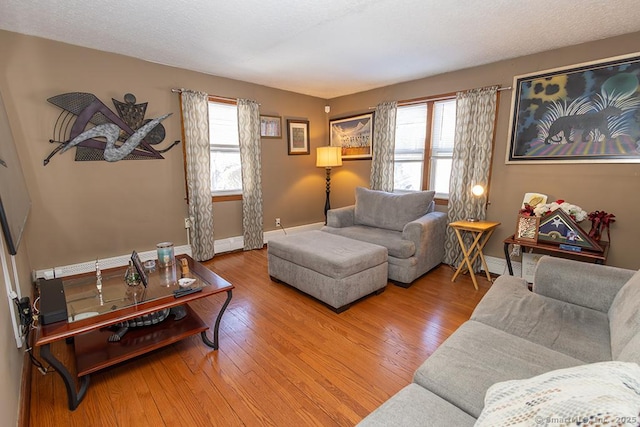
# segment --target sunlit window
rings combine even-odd
[[[394,191],[417,191],[425,189],[436,191],[436,197],[443,198],[448,198],[455,130],[456,110],[456,101],[452,99],[433,101],[402,106],[397,108],[394,162]]]
[[[213,195],[234,195],[242,193],[241,169],[239,143],[237,109],[237,104],[209,101],[209,118],[211,173],[211,190]]]

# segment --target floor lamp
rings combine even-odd
[[[327,146],[317,147],[317,156],[316,167],[324,167],[326,170],[326,198],[324,210],[325,220],[326,225],[327,211],[330,210],[330,175],[332,167],[342,166],[342,162],[341,147]]]

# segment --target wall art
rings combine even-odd
[[[512,107],[506,163],[606,163],[640,163],[640,53],[514,77]]]
[[[147,103],[138,104],[135,95],[128,93],[124,95],[124,102],[112,99],[116,112],[112,111],[94,95],[89,93],[73,92],[50,97],[47,101],[63,109],[54,126],[54,137],[48,142],[59,144],[42,163],[46,166],[57,152],[61,154],[76,146],[75,161],[92,161],[105,160],[109,162],[124,160],[164,159],[162,155],[180,142],[176,141],[165,149],[159,150],[154,147],[165,139],[165,129],[161,122],[172,114],[171,113],[152,119],[145,119]]]
[[[338,146],[342,148],[342,160],[357,159],[371,159],[372,155],[373,137],[373,127],[374,113],[360,115],[338,119],[330,120],[330,146]]]
[[[260,132],[261,138],[266,139],[279,139],[282,137],[281,128],[281,117],[278,116],[260,115]]]
[[[303,120],[297,120],[287,119],[288,143],[288,155],[310,155],[309,136],[309,121]]]

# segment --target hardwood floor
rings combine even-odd
[[[471,313],[490,285],[485,278],[478,278],[480,289],[476,291],[467,275],[451,282],[452,268],[443,265],[419,279],[408,290],[389,284],[382,294],[366,298],[339,315],[289,286],[270,281],[267,270],[267,250],[224,254],[204,264],[235,285],[234,296],[221,322],[219,351],[213,351],[202,343],[199,335],[109,369],[93,374],[86,398],[74,412],[68,411],[66,391],[57,373],[42,374],[32,369],[30,426],[263,426],[352,426],[411,381],[415,370]],[[212,325],[225,296],[221,295],[193,303],[197,312]],[[60,341],[52,346],[53,353],[67,365],[73,368],[72,347]]]

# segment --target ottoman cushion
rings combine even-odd
[[[384,247],[315,230],[288,236],[269,240],[268,247],[268,252],[283,259],[323,274],[330,277],[340,279],[386,262],[387,258],[387,251]]]

